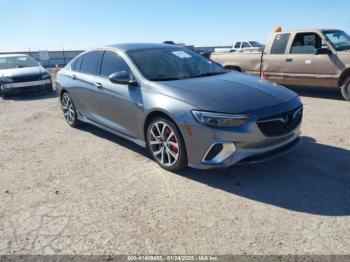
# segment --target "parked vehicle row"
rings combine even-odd
[[[13,54],[9,55],[0,55],[0,94],[4,95],[18,93],[27,92],[35,90],[43,90],[52,91],[52,85],[51,76],[49,72],[45,69],[35,60],[28,55],[18,54]]]
[[[239,52],[259,52],[265,46],[260,43],[256,41],[236,41],[232,46],[231,48],[215,48],[214,52],[216,53],[220,53]]]
[[[263,77],[274,82],[285,85],[296,85],[340,88],[341,93],[346,100],[350,101],[350,36],[342,30],[328,29],[314,30],[302,30],[287,32],[281,32],[273,33],[269,38],[263,52],[259,53],[213,53],[210,58],[214,61],[231,70],[235,70]]]
[[[264,81],[259,78],[240,73],[226,70],[221,66],[184,47],[162,44],[123,44],[94,49],[79,55],[58,73],[56,84],[65,120],[72,128],[83,122],[91,124],[130,140],[141,146],[147,147],[155,161],[162,167],[171,171],[176,171],[187,166],[203,169],[263,161],[281,155],[298,144],[303,110],[302,104],[297,94],[279,85]]]

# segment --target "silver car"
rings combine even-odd
[[[275,157],[287,151],[298,143],[303,109],[302,104],[297,94],[285,88],[258,78],[240,73],[227,71],[217,64],[186,48],[163,44],[121,44],[87,51],[77,57],[58,73],[57,86],[65,119],[69,125],[75,127],[81,122],[89,123],[123,137],[149,149],[153,158],[165,169],[175,171],[187,166],[203,169],[218,167],[226,167],[236,164],[258,162]]]
[[[51,76],[49,72],[45,69],[35,60],[29,56],[21,54],[8,54],[4,55],[0,55],[0,94],[4,96],[8,94],[21,93],[33,91],[42,90],[52,91],[52,85]]]

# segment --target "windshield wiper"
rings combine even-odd
[[[212,76],[226,73],[228,72],[224,71],[222,72],[208,72],[195,75],[192,76],[193,78],[198,77]]]
[[[150,81],[164,81],[179,80],[184,78],[172,77],[158,77],[154,78],[149,78]]]

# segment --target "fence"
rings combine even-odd
[[[64,50],[60,51],[36,51],[14,52],[1,52],[0,54],[9,54],[13,53],[20,54],[24,54],[29,55],[41,63],[42,66],[48,68],[58,67],[62,67],[66,65],[69,61],[82,52],[84,51],[82,50]]]
[[[14,52],[0,52],[0,54],[9,54],[13,53],[20,54],[24,54],[29,55],[41,63],[42,66],[46,68],[63,67],[72,59],[82,52],[84,51],[82,50],[72,50],[50,51],[32,51],[28,50],[30,51]],[[197,51],[213,52],[215,48],[219,48],[224,46],[199,47],[193,47],[191,48]]]

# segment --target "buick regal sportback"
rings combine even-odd
[[[81,122],[89,123],[130,140],[141,146],[147,147],[155,161],[162,167],[173,172],[187,166],[203,169],[217,167],[226,167],[236,164],[264,161],[282,154],[298,143],[303,109],[302,104],[297,94],[281,86],[242,73],[227,71],[217,64],[190,50],[177,46],[162,44],[122,44],[91,50],[83,53],[71,61],[57,76],[57,85],[65,121],[74,128]]]
[[[51,77],[50,73],[46,70],[35,60],[28,55],[18,54],[8,54],[4,55],[0,55],[0,94],[2,95],[27,92],[41,90],[52,91],[52,84]]]

